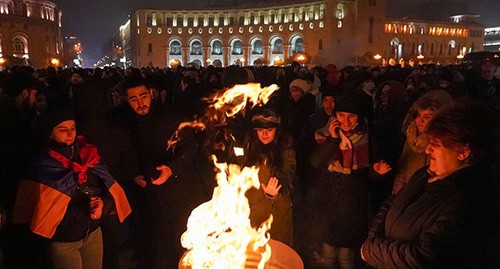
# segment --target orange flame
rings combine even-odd
[[[270,237],[268,232],[272,222],[272,215],[256,230],[251,227],[249,216],[251,211],[245,193],[251,187],[260,188],[258,173],[259,169],[255,167],[245,167],[241,169],[238,165],[222,163],[218,163],[214,160],[215,165],[220,171],[217,175],[218,186],[214,189],[212,199],[195,208],[188,220],[187,230],[181,237],[182,246],[189,249],[182,261],[183,265],[196,269],[221,268],[245,268],[248,250],[261,256],[258,268],[262,269],[271,256],[271,249],[268,243]]]
[[[244,268],[247,260],[247,254],[260,255],[260,260],[257,268],[262,269],[271,256],[271,249],[268,243],[270,237],[269,232],[273,219],[272,215],[255,230],[250,223],[250,209],[248,201],[245,195],[246,191],[251,188],[260,188],[258,173],[259,169],[255,167],[246,167],[242,168],[235,164],[217,163],[214,156],[214,165],[220,171],[216,177],[218,186],[214,189],[212,199],[202,204],[193,210],[188,220],[187,230],[181,237],[182,246],[188,250],[182,261],[182,265],[197,269],[213,269]],[[224,126],[227,118],[235,115],[249,104],[253,107],[267,103],[273,92],[279,88],[275,85],[261,88],[260,84],[253,83],[244,85],[237,85],[230,89],[215,94],[209,99],[210,105],[206,113],[196,121],[192,122],[182,123],[179,128],[190,127],[204,129],[216,126]],[[176,140],[172,138],[168,146],[174,145]]]
[[[199,129],[204,130],[207,126],[222,125],[226,125],[226,117],[232,117],[246,107],[248,103],[252,103],[252,107],[259,105],[266,104],[274,92],[279,89],[277,85],[272,85],[268,87],[261,88],[261,85],[257,83],[236,85],[232,88],[215,93],[206,100],[210,104],[205,114],[196,121],[188,122],[184,122],[179,125],[178,130],[168,142],[167,149],[175,145],[178,141],[178,132],[186,127],[191,127],[195,129]]]

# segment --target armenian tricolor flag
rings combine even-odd
[[[80,149],[81,164],[74,162],[60,154],[52,150],[43,153],[41,157],[36,164],[38,168],[38,178],[33,181],[25,181],[21,183],[19,190],[18,200],[34,200],[34,210],[31,220],[31,230],[35,233],[47,238],[52,238],[59,224],[62,220],[65,214],[68,205],[79,184],[86,182],[88,173],[92,173],[103,181],[115,201],[116,209],[120,222],[123,222],[126,217],[131,213],[131,209],[125,194],[122,188],[111,175],[107,167],[99,163],[100,158],[96,147],[88,143],[83,136],[77,136],[77,143],[79,143]],[[32,196],[27,197],[21,193],[31,193]]]

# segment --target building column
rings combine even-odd
[[[288,44],[285,45],[284,43],[283,48],[283,57],[284,57],[283,61],[285,61],[290,57],[289,53],[290,49],[290,45]]]
[[[170,49],[168,46],[165,51],[166,53],[165,55],[166,67],[170,67]]]
[[[266,60],[270,63],[267,65],[271,65],[271,64],[273,60],[274,59],[270,59],[270,54],[271,56],[270,50],[271,46],[267,45],[263,46],[263,57],[265,62]]]
[[[211,57],[208,56],[210,55],[209,52],[210,47],[206,46],[204,46],[203,48],[202,46],[203,59],[203,63],[202,63],[205,68],[208,64],[207,60]]]
[[[250,49],[252,47],[248,46],[243,46],[243,57],[244,61],[243,66],[245,66],[250,65],[249,61]]]
[[[182,56],[183,66],[186,66],[189,62],[189,47],[183,46],[182,49]]]
[[[229,46],[225,46],[227,47],[223,47],[223,61],[224,59],[223,66],[226,67],[228,66],[232,63],[228,62],[231,60],[229,60],[230,50],[231,47]]]

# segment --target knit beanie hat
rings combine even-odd
[[[362,115],[362,111],[361,102],[357,94],[351,93],[344,93],[336,98],[335,105],[335,111],[340,112],[345,112],[353,114]]]
[[[252,117],[252,124],[253,128],[276,128],[280,125],[281,119],[277,112],[274,110],[270,108],[260,108],[262,109],[256,111]]]
[[[66,108],[61,108],[49,111],[45,114],[41,120],[42,120],[42,131],[49,137],[52,132],[52,131],[56,126],[65,121],[71,120],[75,120],[75,117],[73,113],[72,109],[68,108],[64,107]]]
[[[292,89],[292,87],[297,87],[303,91],[305,93],[307,93],[310,89],[311,85],[306,82],[305,80],[299,79],[295,79],[290,83],[289,88]]]

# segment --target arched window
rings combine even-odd
[[[282,54],[283,52],[283,43],[282,39],[277,39],[273,42],[272,47],[272,53],[275,54]]]
[[[263,54],[263,44],[261,40],[257,40],[255,41],[254,42],[252,48],[252,54]]]
[[[23,54],[27,53],[27,47],[26,40],[23,38],[19,37],[15,37],[13,40],[13,49],[14,53],[19,54]]]
[[[217,40],[212,43],[212,55],[222,55],[223,53],[222,42],[218,40]]]
[[[170,47],[170,55],[181,55],[182,53],[181,47],[181,43],[179,41],[175,40],[176,41],[171,42]]]
[[[243,53],[243,45],[241,41],[240,40],[236,40],[236,42],[235,40],[232,46],[232,54],[235,55],[242,55]]]
[[[304,43],[302,38],[297,38],[293,44],[293,48],[292,51],[294,53],[303,53],[304,51]]]
[[[193,55],[201,55],[202,53],[202,45],[200,41],[196,40],[197,41],[192,42],[191,46],[191,50],[190,54]]]
[[[153,47],[151,43],[148,43],[148,53],[152,53]]]

